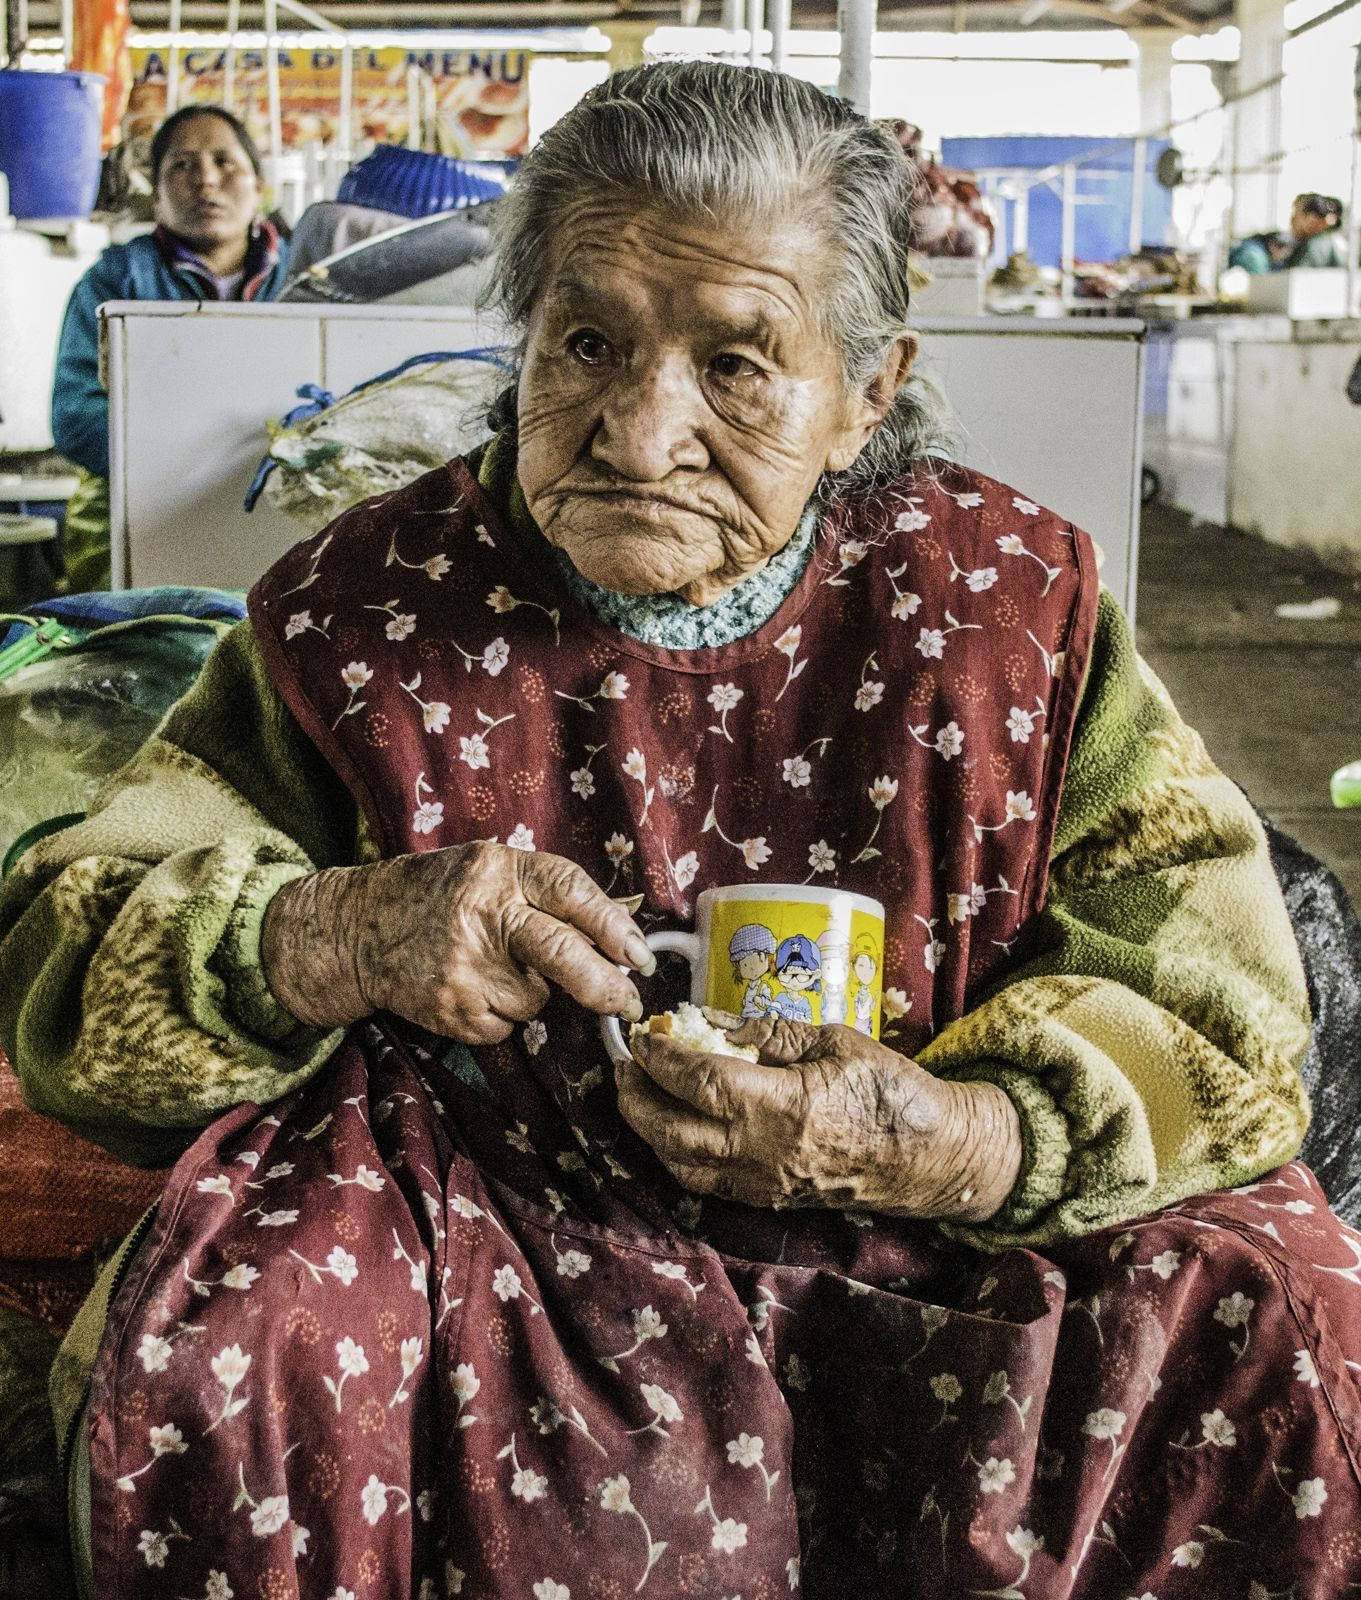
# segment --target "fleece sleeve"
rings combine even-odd
[[[1260,823],[1242,792],[1217,769],[1136,651],[1119,607],[1103,593],[1091,662],[1061,802],[1047,896],[1026,961],[922,1051],[920,1063],[944,1078],[992,1081],[1007,1090],[1021,1119],[1024,1147],[1021,1177],[1003,1209],[984,1228],[950,1230],[987,1249],[1041,1245],[1140,1216],[1194,1194],[1245,1182],[1296,1154],[1307,1126],[1308,1106],[1298,1069],[1309,1044],[1310,1017],[1303,971]]]
[[[52,434],[57,449],[70,460],[101,479],[109,476],[108,396],[100,377],[98,307],[107,302],[127,297],[123,275],[111,264],[108,252],[79,279],[67,305],[58,348],[51,407]]]
[[[0,1035],[30,1103],[131,1163],[167,1165],[216,1114],[241,1101],[268,1102],[298,1086],[326,1060],[340,1036],[303,1027],[274,1000],[260,974],[259,935],[264,908],[282,883],[317,868],[354,862],[359,845],[355,805],[268,683],[249,622],[241,623],[217,647],[196,684],[129,764],[106,784],[85,821],[39,842],[20,859],[0,893]]]

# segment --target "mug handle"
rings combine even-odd
[[[655,953],[678,953],[685,957],[691,968],[693,989],[694,976],[704,956],[703,943],[697,934],[678,931],[659,931],[645,935],[646,943]],[[610,1059],[615,1066],[629,1063],[633,1059],[626,1043],[618,1017],[612,1015],[600,1018],[601,1033]]]

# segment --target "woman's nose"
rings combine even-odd
[[[659,483],[677,468],[705,466],[708,453],[697,431],[703,399],[691,374],[680,361],[660,361],[636,368],[622,367],[612,381],[592,448],[593,456],[626,479],[640,483]]]

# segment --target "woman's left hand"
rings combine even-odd
[[[1018,1116],[1006,1092],[988,1083],[948,1083],[870,1037],[843,1026],[820,1026],[767,1016],[728,1029],[732,1042],[759,1048],[759,1062],[696,1052],[675,1044],[665,1035],[639,1035],[632,1042],[637,1061],[617,1068],[620,1112],[685,1187],[762,1208],[811,1206],[971,1222],[986,1221],[1006,1202],[1020,1170],[1021,1140]]]

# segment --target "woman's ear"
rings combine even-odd
[[[862,395],[848,401],[846,421],[840,436],[829,451],[826,466],[827,471],[844,471],[854,462],[886,415],[914,366],[919,347],[919,339],[915,333],[908,332],[895,341],[882,368]]]

